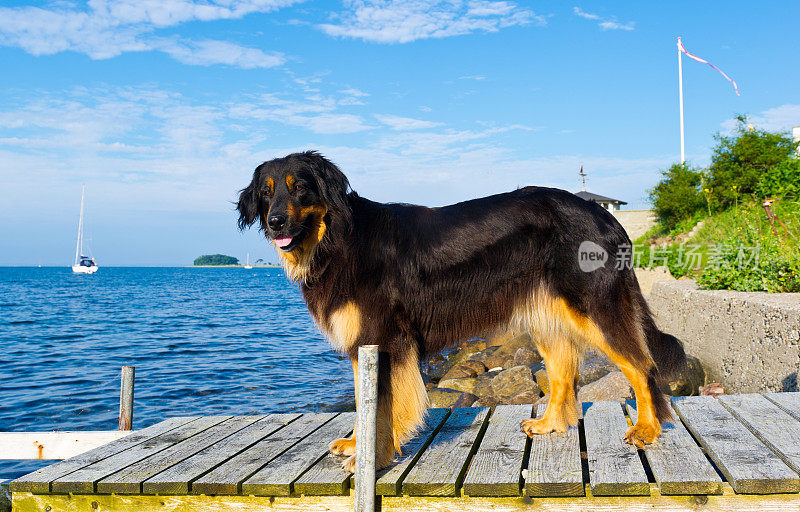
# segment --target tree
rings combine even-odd
[[[731,136],[716,135],[717,145],[713,151],[709,173],[708,187],[715,202],[724,207],[734,204],[740,195],[750,195],[759,192],[759,184],[766,175],[773,173],[779,164],[791,158],[797,150],[798,144],[786,133],[774,133],[754,128],[747,123],[747,117],[739,114],[735,134]]]
[[[239,262],[237,258],[230,256],[219,254],[215,254],[211,255],[203,255],[199,257],[194,260],[194,266],[205,266],[210,265],[214,266],[231,265],[237,265]]]
[[[702,174],[699,170],[689,167],[685,164],[674,164],[662,172],[662,179],[649,193],[650,200],[654,207],[657,216],[660,222],[669,229],[674,229],[679,222],[688,218],[704,208],[705,202],[701,189],[702,179]]]

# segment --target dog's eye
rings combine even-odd
[[[299,183],[295,185],[295,190],[296,192],[300,192],[304,190],[306,188],[301,185]]]
[[[264,192],[264,194],[268,197],[272,197],[273,193],[271,188],[267,187]]]

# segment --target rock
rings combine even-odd
[[[487,368],[484,363],[478,360],[468,359],[460,364],[460,366],[467,367],[471,369],[475,372],[476,376],[481,374],[487,371]]]
[[[669,396],[694,396],[700,394],[700,389],[705,383],[705,372],[699,360],[692,356],[687,356],[687,364],[670,379],[661,386],[662,391]]]
[[[473,360],[481,362],[485,364],[485,360],[496,352],[500,347],[492,346],[494,347],[488,347],[482,350],[472,354],[468,358],[468,360]]]
[[[471,391],[474,394],[481,398],[486,397],[494,397],[494,392],[491,379],[486,379],[484,380],[479,380]]]
[[[440,379],[444,377],[450,370],[472,355],[469,351],[465,349],[466,350],[459,350],[452,352],[444,363],[441,367]]]
[[[500,373],[504,370],[500,369],[496,369],[494,370],[487,371],[487,372],[477,376],[477,380],[480,382],[488,380],[490,381]]]
[[[586,351],[583,362],[579,371],[579,385],[582,386],[596,381],[614,371],[618,371],[618,369],[605,355],[591,349]]]
[[[545,394],[545,395],[539,398],[534,404],[536,409],[541,405],[547,405],[549,401],[550,396],[549,394]],[[537,418],[538,416],[538,410],[536,416]]]
[[[468,377],[477,377],[477,372],[468,366],[462,364],[458,364],[451,369],[441,378],[440,382],[446,380]]]
[[[424,384],[427,392],[428,391],[435,388],[436,388],[436,383],[432,382],[425,382]]]
[[[465,392],[460,394],[460,395],[452,405],[451,408],[465,407],[469,407],[473,405],[478,399],[476,395],[469,393]]]
[[[463,393],[452,389],[446,389],[436,388],[428,391],[429,407],[452,407]]]
[[[512,405],[523,404],[533,404],[540,398],[538,390],[534,391],[526,391],[517,395],[503,402],[506,404]]]
[[[720,383],[710,383],[706,385],[699,388],[700,395],[717,397],[725,394],[723,385]]]
[[[545,368],[542,368],[534,372],[534,378],[542,392],[546,395],[549,394],[550,389],[549,384],[549,379]]]
[[[490,334],[486,337],[486,341],[487,347],[500,346],[506,343],[518,335],[519,333],[505,329],[502,329]]]
[[[476,378],[472,377],[466,377],[462,378],[458,378],[443,380],[439,382],[438,387],[440,389],[451,389],[463,392],[472,392],[478,382]]]
[[[492,380],[492,388],[494,396],[503,401],[522,393],[529,391],[534,391],[538,394],[539,388],[533,378],[533,374],[528,366],[516,366],[503,371]]]
[[[474,407],[490,407],[493,409],[501,403],[497,398],[493,397],[482,397],[471,405]]]
[[[538,351],[533,350],[527,347],[520,347],[514,354],[513,361],[515,366],[522,365],[531,366],[542,361],[542,357],[539,355]]]
[[[513,356],[520,347],[525,347],[533,349],[535,346],[530,336],[526,333],[516,336],[502,345],[494,354],[501,354]]]
[[[460,350],[466,350],[471,353],[479,352],[487,347],[486,340],[481,338],[470,338],[472,339],[462,341],[459,345]]]
[[[578,402],[611,401],[622,401],[633,398],[634,394],[629,382],[620,370],[608,374],[596,381],[585,385],[580,388],[577,395]]]
[[[507,369],[514,366],[514,357],[506,354],[494,354],[486,359],[484,363],[486,367],[490,369],[501,368]]]

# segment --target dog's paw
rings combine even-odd
[[[566,432],[568,428],[564,424],[554,421],[545,416],[538,419],[528,419],[521,422],[520,427],[521,431],[530,437],[532,437],[537,434],[546,434],[552,432]]]
[[[624,437],[624,441],[635,446],[639,449],[643,449],[644,445],[653,443],[657,439],[661,432],[660,425],[642,424],[638,424],[638,423],[628,429]]]
[[[346,456],[350,456],[354,455],[355,451],[355,438],[354,436],[351,438],[344,438],[338,439],[334,441],[330,444],[329,450],[332,454],[337,455]]]
[[[351,473],[355,473],[355,466],[356,464],[355,459],[356,459],[355,455],[351,455],[342,462],[342,467],[344,471]]]

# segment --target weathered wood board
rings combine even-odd
[[[784,392],[780,393],[774,392],[769,393],[764,393],[764,397],[776,404],[793,417],[800,420],[800,392]]]
[[[146,494],[185,494],[189,493],[191,482],[258,442],[284,427],[302,415],[290,412],[289,414],[273,414],[238,431],[235,436],[231,436],[206,448],[194,455],[163,471],[143,482],[141,491]]]
[[[336,417],[337,413],[319,413],[317,414],[306,414],[275,433],[251,446],[242,452],[229,459],[191,483],[190,490],[191,494],[223,494],[232,495],[240,493],[240,484],[254,473],[326,423]]]
[[[296,445],[290,450],[274,459],[247,479],[241,484],[242,492],[246,494],[269,496],[289,496],[293,490],[292,485],[304,472],[328,453],[328,447],[333,440],[343,437],[352,432],[355,418],[355,412],[342,413]]]
[[[722,493],[722,480],[689,433],[679,420],[662,424],[662,434],[655,443],[645,446],[645,456],[662,495],[705,495]],[[635,402],[631,401],[626,404],[629,417],[634,424],[637,419],[637,412]]]
[[[117,472],[98,481],[96,485],[98,493],[105,494],[115,493],[124,494],[134,494],[142,492],[142,482],[223,439],[236,433],[243,428],[262,419],[264,416],[238,416],[217,424],[193,436],[148,457],[132,464]]]
[[[681,419],[732,486],[739,493],[756,494],[797,492],[800,487],[797,474],[763,444],[716,399],[710,396],[698,396],[694,397],[676,397],[671,400]]]
[[[51,483],[53,492],[62,493],[70,492],[75,493],[89,493],[96,492],[96,482],[141,460],[170,447],[230,418],[230,416],[211,416],[200,418],[163,434],[87,466],[74,472],[56,479]]]
[[[620,402],[603,401],[583,404],[583,414],[590,478],[591,494],[598,496],[644,496],[650,494],[650,488],[645,471],[635,447],[627,443],[623,439],[628,427]]]
[[[177,428],[199,419],[198,417],[174,417],[141,430],[122,438],[71,458],[45,467],[16,479],[10,483],[10,491],[17,492],[47,493],[52,491],[51,483],[55,480],[101,460],[117,454],[133,447],[159,435],[169,432]]]
[[[407,474],[427,447],[444,422],[451,410],[447,408],[433,408],[428,410],[425,424],[410,441],[402,447],[402,454],[391,467],[378,471],[376,477],[376,495],[399,495],[401,491],[401,484]]]
[[[724,395],[719,397],[719,402],[750,430],[753,434],[777,455],[790,467],[797,472],[800,472],[800,422],[778,406],[761,395],[755,394],[743,394],[739,395]]]
[[[476,444],[483,432],[490,412],[489,408],[461,408],[453,411],[405,479],[402,485],[402,493],[417,496],[455,496],[459,490],[471,456],[477,448]]]
[[[582,470],[579,433],[578,427],[570,427],[566,433],[552,433],[534,436],[531,441],[525,481],[525,495],[533,497],[562,496],[585,496]],[[538,407],[537,417],[542,417],[548,405],[543,404]]]
[[[521,488],[521,473],[526,453],[527,436],[520,429],[520,422],[531,417],[532,405],[498,405],[492,414],[480,445],[473,458],[463,482],[463,493],[470,496],[519,496]]]

